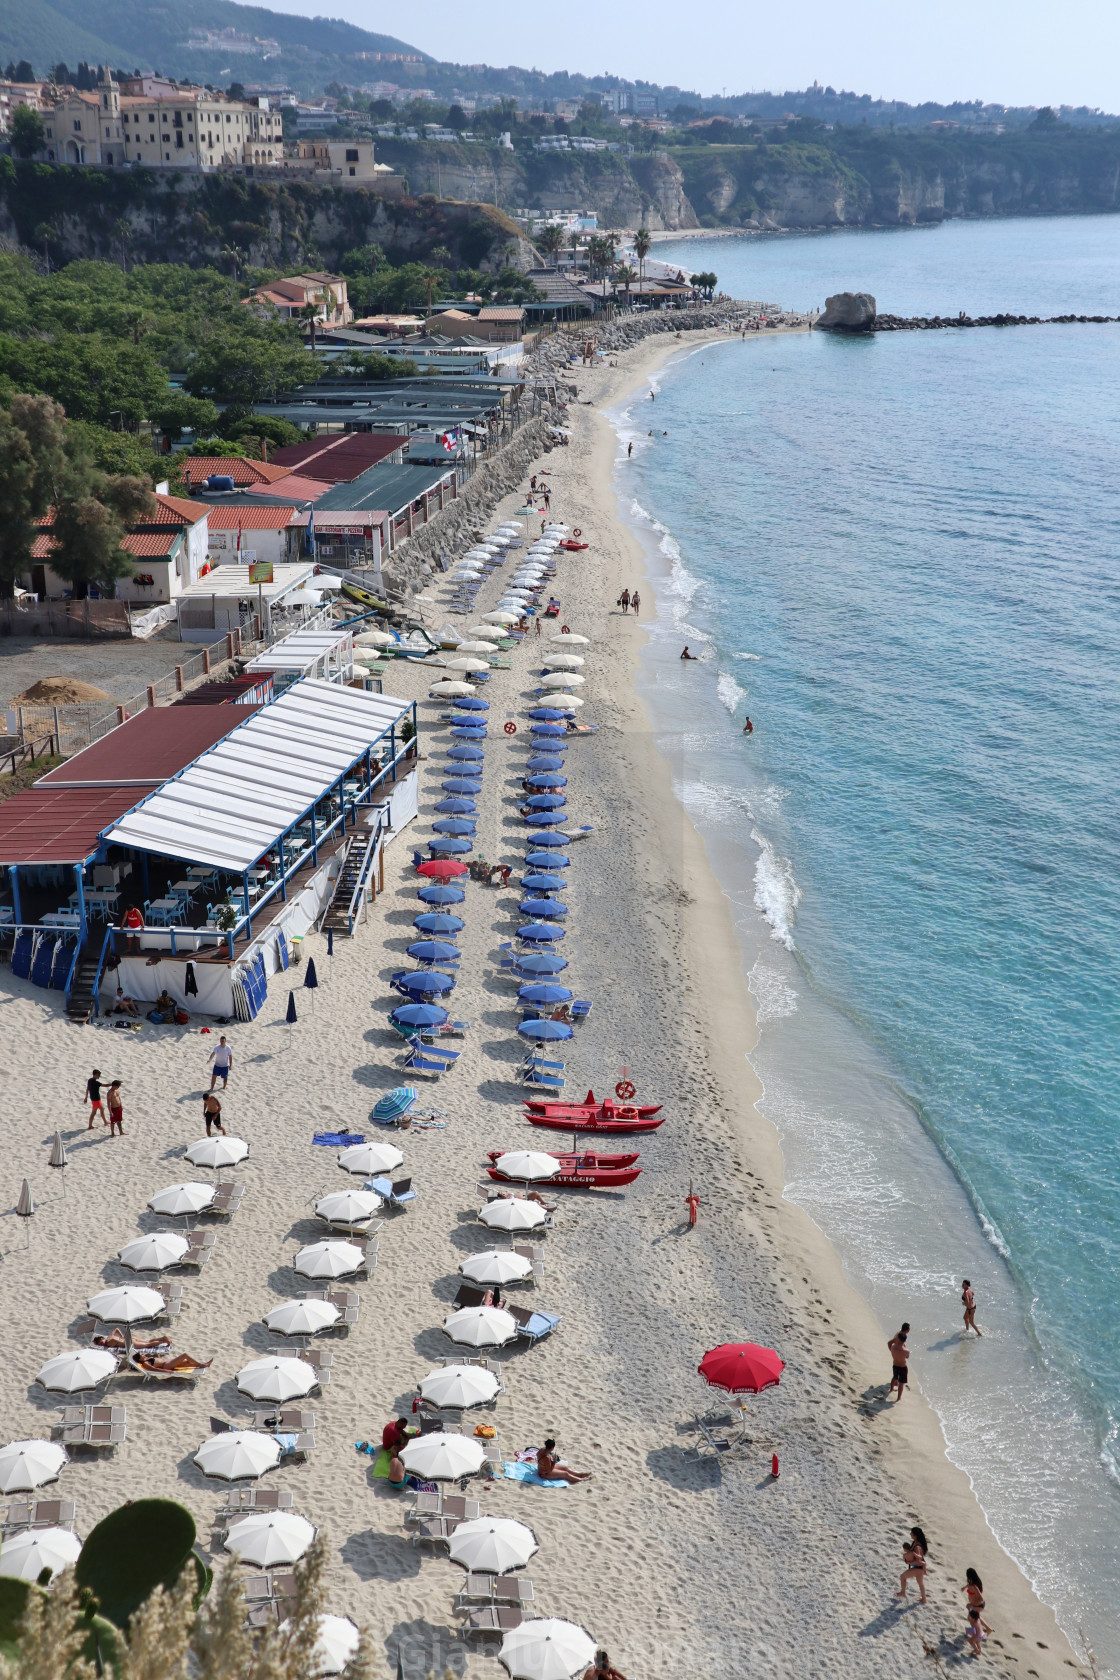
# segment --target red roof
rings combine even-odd
[[[182,462],[184,476],[190,486],[202,485],[210,475],[230,476],[236,485],[245,486],[271,482],[284,477],[289,469],[242,457],[185,457]]]
[[[246,505],[226,505],[209,508],[210,529],[215,531],[260,530],[283,530],[291,524],[296,513],[295,505],[257,507]]]
[[[155,499],[158,508],[154,513],[144,515],[135,522],[136,527],[143,528],[158,525],[169,525],[182,526],[196,523],[207,515],[210,510],[207,505],[183,498],[156,492]]]
[[[351,482],[362,473],[402,447],[407,440],[399,434],[371,433],[344,433],[280,448],[274,453],[272,465],[279,465],[329,483]]]
[[[233,705],[225,707],[163,707],[145,710],[51,772],[32,787],[0,803],[0,864],[81,863],[96,853],[100,835],[143,798],[254,714],[256,707]]]
[[[128,534],[122,539],[120,546],[124,551],[136,557],[149,558],[167,558],[172,552],[181,535],[176,529],[164,532],[155,532]]]
[[[316,500],[333,487],[328,482],[302,477],[289,472],[285,477],[271,484],[250,485],[248,493],[272,496],[290,496],[301,501]]]

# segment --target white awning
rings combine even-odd
[[[352,667],[352,631],[319,627],[299,630],[284,638],[247,663],[245,672],[253,674],[296,669],[309,675],[319,666],[324,673],[332,667]]]
[[[262,709],[118,822],[105,836],[111,843],[240,872],[252,866],[327,790],[412,709],[407,701],[315,679],[302,679],[271,705]]]

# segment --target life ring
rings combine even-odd
[[[517,727],[515,723],[509,720],[504,726],[504,732],[508,735],[514,735],[517,731]]]
[[[627,1102],[636,1095],[636,1087],[630,1080],[622,1080],[617,1083],[615,1089],[616,1095],[622,1100]]]
[[[639,1118],[638,1109],[633,1106],[620,1106],[616,1112],[616,1117],[620,1119],[635,1120]]]
[[[561,634],[570,634],[570,627],[565,624],[561,626]]]
[[[581,528],[576,527],[578,528],[574,528],[573,535],[574,539],[579,539],[582,534]]]

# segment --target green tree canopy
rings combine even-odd
[[[40,113],[27,105],[21,104],[16,106],[11,118],[9,132],[11,146],[16,155],[23,158],[30,158],[43,149],[45,142],[45,128]]]
[[[50,398],[19,394],[13,400],[9,411],[0,410],[0,597],[12,598],[16,578],[30,566],[31,545],[38,534],[36,520],[46,513],[60,491],[68,466],[64,413]]]

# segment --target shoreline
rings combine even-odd
[[[670,778],[669,796],[684,833],[688,885],[697,903],[688,913],[695,949],[704,951],[710,967],[711,952],[719,951],[720,1015],[727,1029],[716,1035],[724,1044],[750,1039],[743,1052],[751,1082],[747,1091],[734,1054],[723,1051],[721,1073],[728,1093],[740,1090],[738,1124],[749,1154],[763,1165],[763,1184],[780,1199],[770,1212],[776,1251],[795,1272],[801,1262],[811,1268],[808,1278],[828,1303],[821,1316],[832,1318],[838,1346],[850,1354],[853,1366],[846,1386],[851,1400],[883,1381],[885,1332],[862,1295],[848,1283],[839,1256],[809,1214],[784,1199],[785,1169],[777,1130],[764,1114],[764,1091],[749,1059],[758,1044],[756,1009],[726,893],[716,877],[704,841],[677,800]],[[997,1597],[1014,1623],[1013,1639],[1022,1641],[1040,1675],[1043,1647],[1048,1666],[1082,1668],[1082,1660],[1029,1580],[992,1531],[967,1474],[949,1460],[938,1414],[913,1383],[914,1390],[904,1414],[893,1408],[881,1415],[877,1442],[891,1475],[905,1491],[906,1508],[932,1533],[936,1526],[943,1556],[950,1537],[958,1555],[967,1549],[986,1582],[990,1607]],[[595,396],[595,418],[601,427],[598,445],[616,503],[615,518],[646,588],[654,590],[642,546],[621,513],[615,428],[601,411],[620,407],[641,389],[642,383],[705,343],[727,343],[727,335],[713,330],[685,344],[651,342],[616,357],[617,364]],[[650,727],[634,654],[624,673],[632,696],[631,717]]]

